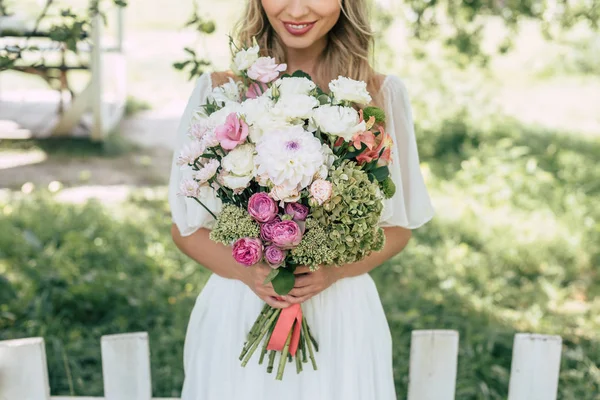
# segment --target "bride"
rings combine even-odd
[[[360,262],[340,268],[322,268],[312,273],[305,267],[298,267],[295,287],[286,297],[278,298],[271,284],[262,284],[271,267],[264,264],[245,269],[233,260],[231,249],[208,239],[214,219],[196,203],[177,194],[182,173],[174,161],[170,180],[169,199],[173,218],[172,235],[175,243],[182,252],[213,272],[197,300],[188,325],[184,351],[185,380],[182,392],[182,400],[273,400],[277,399],[296,400],[396,400],[392,360],[392,341],[388,325],[376,287],[368,272],[402,251],[411,236],[411,231],[429,221],[434,213],[419,167],[419,160],[409,100],[403,83],[398,77],[376,74],[369,62],[373,38],[368,21],[366,0],[249,0],[242,21],[238,24],[237,37],[238,43],[250,43],[255,36],[261,48],[278,61],[287,63],[288,73],[300,69],[310,74],[322,88],[340,75],[367,82],[375,103],[387,111],[386,131],[393,135],[395,144],[392,154],[391,175],[397,187],[396,196],[386,201],[381,221],[387,238],[385,248]],[[306,368],[300,375],[289,371],[280,382],[255,360],[242,367],[238,358],[241,345],[265,302],[277,309],[300,303],[320,348],[316,356],[319,369]],[[188,127],[194,110],[204,103],[213,88],[227,81],[232,73],[204,74],[198,78],[179,126],[177,149],[186,143]],[[213,211],[218,212],[221,205],[213,194],[203,200]]]

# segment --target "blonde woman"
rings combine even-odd
[[[213,272],[198,298],[189,322],[184,351],[185,380],[182,400],[301,400],[396,400],[393,375],[391,335],[376,287],[368,272],[402,251],[411,236],[411,231],[429,221],[434,213],[419,167],[419,159],[408,97],[402,81],[397,76],[384,76],[375,72],[369,62],[373,36],[369,27],[366,0],[249,0],[237,36],[240,43],[249,43],[254,36],[266,54],[288,64],[288,73],[300,69],[310,74],[322,88],[339,75],[366,81],[375,100],[387,113],[386,130],[394,135],[395,145],[391,174],[397,186],[396,196],[386,202],[381,220],[387,239],[385,248],[358,263],[337,268],[323,268],[310,274],[305,268],[299,268],[295,287],[288,295],[278,300],[272,286],[262,284],[271,267],[264,265],[245,269],[233,260],[230,249],[208,239],[213,218],[197,204],[176,195],[180,179],[180,170],[173,164],[169,196],[173,217],[172,237],[181,251]],[[306,367],[300,375],[290,370],[279,382],[255,361],[242,368],[238,356],[246,335],[265,302],[280,309],[295,303],[302,303],[304,313],[321,348],[317,354],[318,371]],[[178,149],[184,143],[193,110],[203,103],[213,87],[225,82],[231,73],[203,74],[197,81],[178,130]],[[220,210],[220,202],[213,196],[207,195],[205,201],[214,210]]]

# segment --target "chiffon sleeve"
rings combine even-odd
[[[382,90],[385,103],[386,121],[386,130],[393,137],[395,145],[392,150],[392,163],[390,167],[391,177],[396,186],[396,193],[392,198],[384,201],[384,208],[380,221],[380,226],[398,226],[410,229],[414,229],[423,225],[433,218],[435,212],[420,169],[419,158],[410,103],[405,85],[398,77],[391,75],[384,82]]]
[[[181,168],[176,163],[177,156],[183,147],[191,140],[188,135],[188,129],[196,111],[206,101],[206,97],[212,91],[212,81],[209,73],[205,73],[198,78],[179,123],[176,137],[169,184],[168,197],[171,210],[172,220],[178,228],[181,236],[189,236],[201,227],[211,229],[214,224],[214,219],[202,206],[192,199],[184,197],[178,195],[180,184],[183,178],[192,178],[192,170],[187,167]],[[213,213],[217,214],[221,208],[221,203],[213,189],[209,187],[204,187],[201,192],[200,199]]]

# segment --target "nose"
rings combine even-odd
[[[291,0],[289,5],[287,11],[291,18],[297,21],[301,20],[302,17],[306,16],[309,12],[309,8],[306,0]]]

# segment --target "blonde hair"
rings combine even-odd
[[[367,0],[339,0],[341,8],[341,13],[338,21],[329,32],[326,47],[320,56],[315,69],[313,79],[323,90],[328,91],[327,84],[340,75],[367,82],[368,89],[372,96],[375,104],[380,104],[379,91],[381,84],[381,80],[372,66],[374,35],[370,27]],[[235,37],[238,45],[250,46],[254,36],[262,50],[264,56],[274,57],[279,62],[286,62],[285,55],[285,46],[269,22],[260,0],[248,0],[245,12],[235,28]]]

